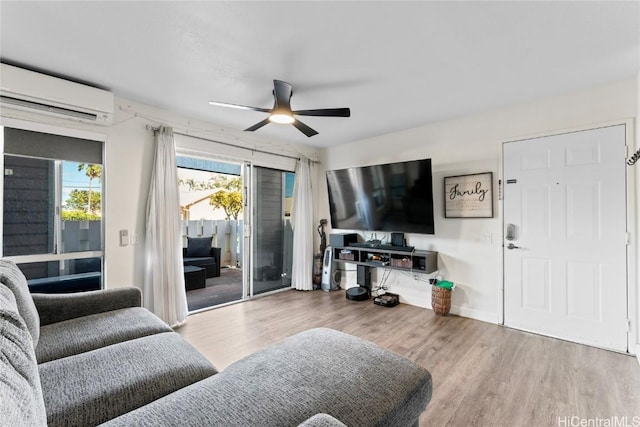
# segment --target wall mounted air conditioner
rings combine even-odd
[[[114,106],[114,97],[112,93],[107,91],[62,79],[4,64],[0,64],[0,109],[13,109],[33,112],[102,125],[108,125],[112,123]]]

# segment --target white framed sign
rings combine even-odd
[[[493,218],[493,172],[482,173],[445,177],[444,180],[445,218]]]

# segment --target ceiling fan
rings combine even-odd
[[[307,110],[300,110],[292,111],[290,101],[292,94],[292,85],[286,82],[279,80],[274,80],[274,107],[270,109],[233,104],[213,101],[208,102],[211,105],[270,113],[267,118],[244,130],[247,131],[254,131],[262,127],[271,122],[282,124],[291,124],[294,126],[309,138],[319,133],[293,116],[295,115],[304,116],[343,117],[350,117],[350,108],[344,108],[315,109]]]

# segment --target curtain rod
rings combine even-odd
[[[270,152],[265,150],[255,149],[239,146],[233,144],[212,139],[208,138],[201,137],[179,132],[173,132],[177,135],[185,136],[209,142],[212,142],[234,148],[241,149],[249,151],[278,156],[298,160],[302,159],[299,157],[289,155]],[[155,132],[159,130],[159,127],[154,127],[150,125],[146,125],[147,130]],[[314,163],[320,163],[319,161],[308,159]]]

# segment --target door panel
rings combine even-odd
[[[549,276],[549,260],[545,259],[522,259],[522,308],[545,311],[549,312],[549,287],[550,283]]]
[[[543,150],[530,151],[522,154],[521,156],[522,170],[533,170],[550,169],[550,150],[546,149],[541,149]]]
[[[550,224],[550,196],[548,187],[533,188],[525,189],[522,196],[522,225],[523,237],[536,237],[534,236],[549,238]]]
[[[505,241],[504,259],[505,279],[505,324],[512,327],[606,348],[623,351],[627,350],[626,249],[626,209],[624,153],[625,147],[625,126],[622,125],[514,142],[504,144],[504,224],[515,224],[515,240]]]
[[[566,230],[568,239],[588,240],[592,241],[601,239],[601,222],[600,209],[601,205],[600,188],[600,183],[589,183],[585,184],[571,184],[567,186],[567,219]]]
[[[573,318],[596,321],[601,321],[601,308],[600,304],[601,298],[601,270],[599,265],[591,263],[569,261],[567,264],[567,282],[568,300],[567,315]]]

